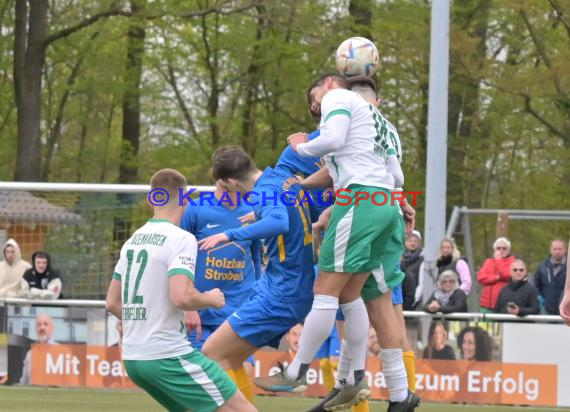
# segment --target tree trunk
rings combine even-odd
[[[356,27],[354,28],[357,32],[357,35],[360,36],[365,37],[373,41],[371,26],[372,20],[372,0],[350,0],[349,5],[349,14],[354,20]]]
[[[265,16],[265,6],[261,5],[256,7],[257,16],[256,39],[246,77],[246,95],[244,109],[242,113],[242,119],[241,124],[242,133],[241,144],[244,149],[252,158],[255,157],[256,145],[255,124],[254,120],[256,104],[261,69],[259,62],[261,47],[260,43],[263,37],[263,33],[266,21]]]
[[[127,56],[125,70],[125,89],[123,93],[122,114],[122,139],[119,170],[119,183],[136,183],[138,171],[138,155],[140,144],[140,90],[143,68],[144,47],[146,33],[144,24],[145,20],[136,18],[131,21],[127,36]],[[114,221],[114,240],[122,244],[130,237],[131,207],[135,200],[134,196],[130,194],[119,194],[117,197],[119,212]],[[131,10],[135,15],[145,8],[146,0],[131,0]]]
[[[48,0],[16,0],[15,7],[14,72],[14,82],[17,112],[18,140],[15,181],[39,181],[41,177],[41,105],[42,71],[45,60],[45,41],[48,29]]]
[[[448,192],[451,202],[448,202],[448,214],[454,205],[459,203],[478,208],[480,199],[479,193],[483,190],[483,176],[479,179],[474,180],[472,173],[476,174],[477,170],[466,169],[465,163],[468,158],[470,141],[474,136],[479,136],[482,129],[479,106],[481,78],[479,73],[482,69],[486,59],[487,47],[487,36],[490,0],[471,1],[456,4],[454,19],[459,30],[465,30],[470,37],[477,39],[477,46],[473,53],[472,60],[476,62],[473,73],[466,73],[458,53],[452,54],[452,61],[450,67],[450,84],[448,128],[449,154],[450,167],[447,172],[452,174],[448,180]],[[474,183],[476,187],[471,187],[470,183]]]
[[[140,90],[143,68],[143,62],[145,38],[146,34],[143,20],[134,19],[131,23],[127,35],[127,55],[125,71],[126,80],[122,106],[123,111],[122,116],[122,140],[119,173],[119,183],[135,183],[137,178],[138,164],[137,160],[140,144]],[[145,0],[133,0],[131,3],[131,8],[134,14],[138,13],[145,6]]]
[[[219,65],[218,54],[218,41],[216,36],[213,47],[212,47],[208,38],[208,30],[207,15],[201,16],[201,31],[205,54],[205,62],[209,77],[211,88],[210,94],[207,99],[208,121],[210,129],[212,141],[212,145],[214,148],[220,143],[221,139],[220,130],[217,117],[219,106],[219,99],[218,70]],[[217,37],[219,26],[219,16],[216,14],[214,18],[215,22],[214,29]]]

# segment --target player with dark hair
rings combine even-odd
[[[199,249],[197,257],[195,288],[201,292],[218,288],[224,293],[226,304],[221,308],[207,308],[198,312],[194,311],[185,313],[186,324],[190,331],[189,339],[193,346],[200,351],[207,338],[250,296],[254,284],[261,274],[261,242],[257,240],[235,240],[208,251]],[[198,241],[210,236],[227,230],[240,228],[244,223],[239,219],[254,209],[245,203],[238,193],[229,190],[218,180],[215,185],[212,202],[201,202],[195,205],[188,205],[182,218],[180,227],[196,236]],[[253,402],[254,398],[253,385],[243,365],[235,365],[236,369],[226,371],[249,401]],[[253,365],[253,357],[247,360]]]
[[[244,193],[251,192],[247,201],[254,206],[256,222],[245,227],[228,230],[201,240],[199,244],[201,249],[210,250],[220,243],[248,240],[264,239],[268,249],[269,258],[266,270],[253,289],[253,295],[218,328],[204,343],[203,352],[220,363],[225,370],[237,368],[260,347],[267,346],[278,347],[281,337],[295,325],[303,320],[311,308],[313,297],[312,288],[314,281],[311,224],[311,217],[316,218],[306,207],[308,203],[302,201],[304,194],[297,178],[284,170],[267,168],[263,171],[257,169],[248,155],[240,147],[225,147],[217,150],[212,157],[212,173],[216,181],[220,181],[228,190]]]
[[[403,249],[403,223],[399,206],[394,204],[381,206],[373,203],[372,198],[380,191],[389,197],[392,190],[403,185],[403,176],[390,130],[385,119],[378,110],[355,93],[345,89],[347,85],[346,79],[335,75],[327,75],[314,82],[308,93],[312,113],[321,108],[321,135],[308,143],[306,135],[299,134],[288,137],[291,147],[303,156],[324,156],[336,190],[345,189],[352,200],[346,207],[337,203],[333,207],[319,259],[319,277],[315,285],[315,298],[312,310],[306,320],[298,354],[286,370],[270,377],[256,379],[256,385],[271,391],[297,391],[306,385],[305,376],[310,362],[332,326],[340,301],[345,317],[346,337],[352,359],[355,386],[363,382],[368,331],[367,309],[359,294],[367,301],[378,298],[378,305],[373,309],[377,318],[383,318],[387,328],[383,334],[384,343],[382,353],[385,375],[388,382],[392,411],[416,406],[417,400],[410,400],[403,361],[398,319],[393,310],[390,289],[401,283],[402,274],[394,270]],[[364,291],[362,289],[371,272],[373,276]],[[378,223],[370,226],[371,219]],[[357,199],[357,193],[364,196]]]

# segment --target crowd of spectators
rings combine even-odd
[[[485,260],[476,274],[472,275],[466,258],[462,256],[460,251],[453,239],[446,237],[441,241],[436,263],[437,273],[435,280],[435,290],[427,300],[423,298],[426,279],[430,275],[423,261],[422,237],[420,232],[416,230],[406,238],[404,254],[401,259],[401,270],[405,273],[404,286],[404,310],[423,310],[430,313],[458,313],[475,311],[476,308],[468,308],[467,297],[476,290],[478,284],[480,291],[480,311],[484,313],[499,313],[523,316],[540,313],[558,315],[566,278],[567,266],[567,246],[563,240],[556,239],[551,242],[549,256],[544,259],[533,274],[529,275],[525,262],[515,257],[511,250],[511,242],[505,237],[498,237],[493,244],[493,256]]]
[[[436,262],[437,274],[435,290],[427,300],[423,300],[425,279],[428,274],[423,261],[422,237],[419,231],[415,230],[406,238],[404,254],[401,259],[401,269],[405,275],[403,284],[404,310],[422,310],[432,313],[449,313],[475,311],[467,305],[467,298],[475,288],[474,281],[480,286],[480,311],[487,313],[502,313],[522,316],[540,313],[558,315],[567,272],[567,246],[563,240],[555,239],[550,243],[550,253],[539,265],[534,274],[529,277],[525,262],[515,257],[511,250],[511,242],[506,238],[500,237],[493,243],[493,256],[485,260],[476,274],[471,274],[468,263],[452,238],[445,237],[441,242]],[[30,299],[61,299],[63,283],[59,271],[53,268],[49,254],[42,251],[35,252],[32,256],[32,264],[22,259],[19,245],[14,239],[10,239],[3,245],[3,258],[0,262],[0,297],[20,297]]]

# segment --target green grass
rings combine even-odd
[[[98,390],[43,388],[23,387],[0,387],[0,410],[13,412],[74,412],[104,412],[123,411],[144,412],[163,411],[146,393],[135,391]],[[499,406],[423,404],[417,412],[454,412],[459,411],[474,412],[478,411],[489,412],[529,412],[562,410],[569,411],[564,409]],[[256,404],[260,412],[266,411],[277,412],[300,412],[305,411],[316,404],[316,399],[300,398],[286,398],[259,396],[256,399]],[[373,402],[371,411],[384,411],[388,408],[386,402]]]

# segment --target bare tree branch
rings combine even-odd
[[[549,121],[531,106],[531,98],[528,94],[520,92],[514,92],[510,90],[493,83],[483,80],[485,84],[498,90],[507,93],[511,95],[522,97],[524,100],[524,110],[531,115],[547,128],[550,132],[564,140],[566,142],[570,142],[570,136],[562,130],[557,127]]]
[[[116,6],[112,8],[98,13],[85,19],[74,25],[51,34],[44,40],[44,48],[55,41],[68,36],[95,23],[101,19],[114,16],[132,17],[134,14],[130,11],[125,10]],[[187,12],[179,14],[180,17],[187,18],[203,17],[211,14],[228,15],[242,12],[256,7],[260,2],[260,0],[252,0],[251,3],[241,7],[229,9],[226,6],[233,4],[233,1],[226,1],[220,6],[197,11]],[[137,14],[140,17],[149,20],[156,19],[165,16],[165,13],[158,13],[146,12]]]
[[[547,54],[543,44],[538,35],[538,34],[530,22],[524,10],[521,9],[519,12],[530,34],[532,40],[538,52],[548,69],[552,70],[552,62]],[[554,80],[555,88],[559,94],[566,96],[566,94],[562,88],[559,78],[555,75]]]
[[[561,138],[566,142],[570,142],[570,136],[566,134],[546,119],[534,109],[531,105],[531,101],[530,96],[526,95],[522,95],[525,100],[525,110],[529,113],[555,135]]]
[[[93,24],[99,20],[103,18],[114,16],[132,16],[132,12],[124,10],[120,8],[114,8],[96,14],[90,17],[85,19],[74,25],[67,28],[61,30],[50,35],[44,40],[44,47],[46,47],[55,41],[68,36],[76,32]]]
[[[249,10],[258,6],[261,4],[261,0],[253,0],[251,3],[244,6],[232,9],[225,9],[227,5],[233,4],[232,0],[224,2],[221,6],[208,8],[208,9],[191,12],[188,12],[179,14],[180,17],[188,18],[203,17],[211,14],[228,15],[238,13]]]
[[[550,3],[552,7],[556,12],[558,20],[561,22],[566,29],[569,38],[570,40],[570,22],[565,19],[564,14],[560,5],[559,5],[557,0],[550,0]]]
[[[197,136],[197,131],[192,116],[188,107],[180,91],[175,73],[172,64],[168,61],[167,67],[168,73],[164,73],[162,70],[160,71],[163,76],[167,82],[172,88],[175,94],[176,99],[191,132],[193,136]]]

